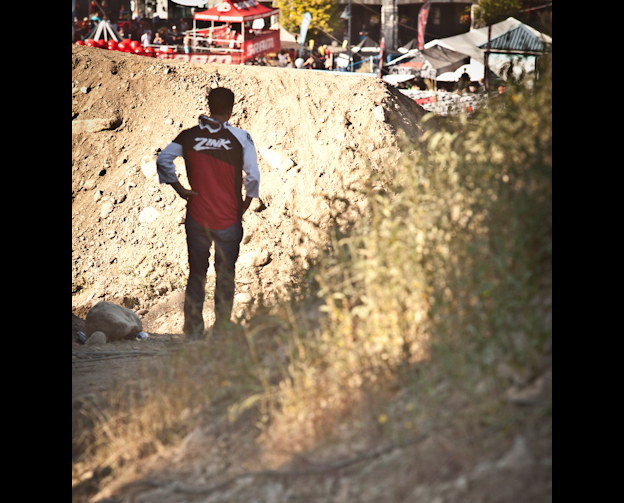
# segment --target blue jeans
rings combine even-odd
[[[198,338],[202,336],[205,330],[202,312],[205,298],[206,278],[209,267],[210,249],[213,242],[215,243],[215,258],[216,280],[215,300],[216,328],[230,321],[232,311],[235,288],[235,269],[240,250],[240,246],[243,236],[243,229],[241,221],[224,230],[212,230],[201,226],[191,216],[187,214],[186,225],[190,272],[186,291],[184,312],[185,318],[184,332],[188,337]]]

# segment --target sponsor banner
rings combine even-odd
[[[311,23],[312,17],[310,13],[306,12],[303,17],[302,20],[300,31],[300,37],[302,48],[304,43],[307,36],[308,30]]]
[[[265,54],[278,52],[281,48],[281,45],[278,31],[272,31],[250,40],[246,40],[244,44],[244,50],[245,60],[256,58]]]
[[[190,54],[175,54],[171,55],[165,54],[160,54],[156,57],[159,59],[173,59],[181,61],[197,63],[205,63],[203,64],[211,63],[234,64],[239,64],[241,59],[241,54],[220,54],[192,53]]]

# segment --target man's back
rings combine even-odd
[[[259,175],[256,150],[250,135],[245,131],[205,116],[201,116],[198,126],[184,131],[160,154],[158,163],[162,181],[169,182],[167,175],[170,171],[171,157],[183,156],[185,160],[189,179],[192,189],[199,194],[191,199],[189,214],[203,227],[218,230],[224,229],[239,221],[243,213],[243,199],[242,194],[243,170],[246,174],[245,184],[248,197],[258,197]]]

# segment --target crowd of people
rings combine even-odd
[[[140,41],[143,47],[165,45],[184,45],[185,32],[190,28],[185,19],[173,20],[161,20],[157,14],[151,19],[137,17],[133,19],[127,5],[123,4],[118,13],[112,12],[106,1],[101,1],[101,11],[92,1],[88,13],[82,13],[77,10],[74,14],[74,41],[81,40],[100,23],[105,16],[109,19],[114,29],[120,34],[121,38]]]
[[[315,69],[320,70],[331,70],[335,69],[334,57],[327,45],[323,45],[310,51],[305,50],[300,57],[298,51],[294,49],[287,50],[283,49],[277,54],[277,66],[284,68]]]
[[[160,22],[155,24],[153,21],[142,19],[129,20],[111,19],[112,27],[118,32],[122,39],[139,40],[144,47],[150,46],[169,45],[183,45],[184,41],[184,32],[188,30],[188,26],[184,20],[180,19],[178,24],[170,25]],[[98,16],[93,16],[92,18],[84,17],[82,21],[75,20],[75,40],[83,40],[87,35],[101,20]]]

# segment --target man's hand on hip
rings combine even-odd
[[[179,182],[176,182],[171,184],[171,185],[178,194],[179,196],[188,201],[189,200],[195,195],[199,194],[191,189],[187,189],[182,186]]]

